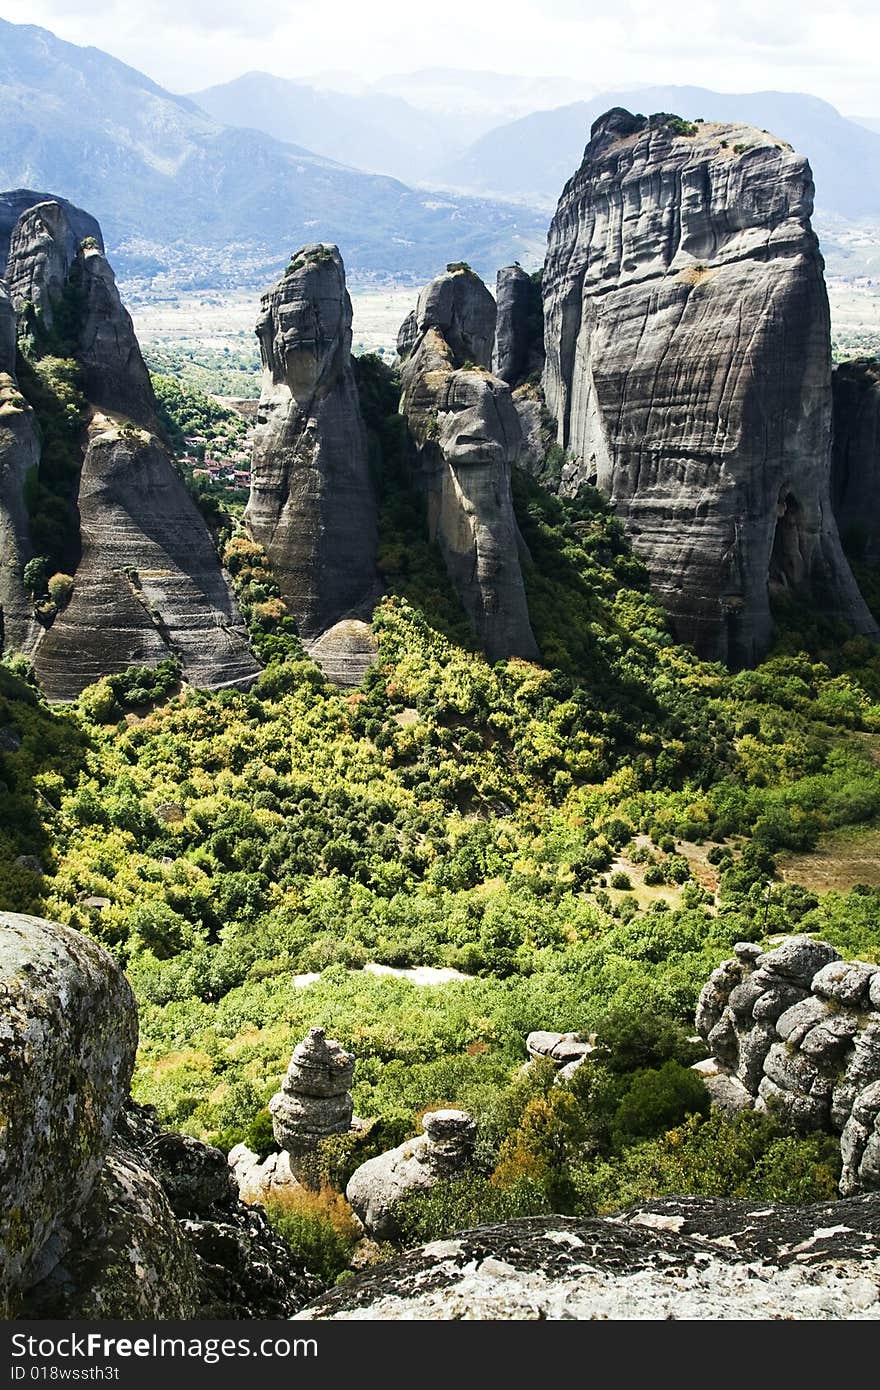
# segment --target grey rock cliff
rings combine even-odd
[[[297,1320],[616,1320],[879,1319],[880,1310],[880,1196],[863,1197],[806,1207],[762,1206],[717,1198],[661,1198],[613,1217],[586,1219],[544,1216],[483,1227],[428,1244],[352,1278],[297,1315]]]
[[[137,1039],[137,1010],[131,991],[117,963],[101,946],[71,929],[31,917],[0,913],[0,1290],[0,1316],[35,1318],[287,1318],[320,1287],[271,1229],[263,1212],[243,1205],[223,1154],[186,1135],[162,1132],[151,1110],[133,1105],[127,1096]]]
[[[492,661],[512,656],[533,659],[538,653],[530,624],[519,557],[522,546],[511,499],[510,474],[522,448],[521,426],[507,385],[489,372],[495,324],[495,301],[477,276],[468,270],[454,270],[439,277],[421,293],[417,311],[418,335],[403,368],[401,406],[414,444],[417,470],[427,496],[429,535],[439,543],[450,576],[477,637]]]
[[[834,434],[832,474],[832,494],[836,519],[845,544],[870,563],[880,562],[880,360],[863,360],[841,363],[833,372]]]
[[[75,570],[73,597],[34,646],[34,661],[43,689],[51,699],[70,699],[99,677],[134,663],[152,665],[172,654],[181,660],[185,680],[210,688],[249,682],[257,672],[237,605],[223,573],[209,531],[168,456],[161,435],[151,383],[133,329],[98,238],[84,246],[64,206],[47,200],[25,211],[12,233],[9,261],[10,285],[22,332],[31,335],[36,351],[61,334],[63,351],[78,361],[91,414],[85,438],[77,499],[81,556]],[[18,446],[19,475],[35,462]]]
[[[16,320],[4,282],[0,279],[0,652],[26,647],[35,635],[32,603],[23,586],[22,572],[32,552],[25,494],[26,482],[38,469],[40,449],[33,412],[18,389],[15,374],[16,342]]]
[[[173,654],[182,661],[184,678],[194,685],[213,688],[247,683],[258,670],[249,649],[243,622],[223,574],[208,530],[158,439],[146,431],[133,429],[95,411],[90,427],[78,494],[83,558],[76,569],[72,599],[44,635],[34,657],[42,687],[51,699],[70,699],[103,675],[136,664],[154,665]]]
[[[27,189],[0,192],[0,277],[5,273],[12,236],[17,223],[24,213],[38,204],[55,203],[64,211],[79,244],[83,239],[92,238],[103,252],[104,246],[100,225],[94,217],[62,197]]]
[[[251,493],[245,516],[249,530],[265,547],[284,600],[307,647],[343,618],[367,619],[377,595],[376,560],[376,506],[368,465],[366,436],[351,361],[351,308],[342,261],[336,246],[308,245],[297,253],[277,286],[264,297],[257,329],[263,366],[263,379],[253,456]]]
[[[513,388],[527,377],[542,370],[544,365],[543,312],[541,285],[517,265],[498,270],[496,282],[497,318],[493,359],[493,371]]]
[[[561,487],[571,494],[587,480],[609,494],[681,637],[707,657],[745,665],[765,654],[771,639],[770,590],[798,588],[818,609],[865,633],[878,634],[842,553],[830,499],[831,381],[829,314],[818,243],[810,224],[814,191],[808,163],[771,135],[740,125],[699,124],[688,133],[669,117],[635,117],[617,108],[595,122],[582,165],[562,193],[550,230],[543,281],[546,359],[544,382],[547,405],[558,424],[558,442],[571,453]]]
[[[19,1292],[47,1272],[65,1249],[65,1215],[82,1207],[90,1196],[108,1150],[115,1123],[128,1091],[137,1041],[137,1014],[130,988],[117,964],[102,947],[71,929],[31,917],[0,912],[0,1114],[4,1120],[0,1137],[0,1310],[9,1308]]]
[[[830,945],[807,936],[792,936],[773,951],[763,953],[752,943],[737,944],[735,957],[716,968],[701,993],[696,1014],[696,1028],[712,1050],[718,1069],[714,1081],[725,1078],[737,1083],[746,1103],[781,1117],[787,1125],[802,1132],[823,1129],[840,1132],[843,1166],[839,1189],[845,1197],[861,1191],[880,1191],[880,965],[843,961]]]

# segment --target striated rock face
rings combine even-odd
[[[45,1318],[286,1318],[317,1292],[319,1286],[270,1228],[264,1213],[243,1205],[223,1154],[189,1136],[162,1132],[151,1110],[133,1105],[127,1095],[137,1038],[137,1010],[131,992],[115,960],[97,944],[71,929],[31,917],[0,913],[0,1315]]]
[[[806,936],[794,936],[766,954],[751,942],[735,946],[736,955],[715,970],[700,995],[695,1026],[713,1050],[717,1065],[716,1082],[725,1076],[747,1093],[745,1102],[779,1116],[796,1130],[832,1129],[840,1133],[843,1168],[839,1188],[845,1197],[861,1191],[880,1191],[880,966],[842,960],[830,945]],[[731,1091],[728,1108],[742,1108]]]
[[[448,571],[477,637],[492,661],[512,656],[534,659],[538,652],[530,624],[519,558],[522,543],[514,515],[510,489],[510,472],[520,453],[522,438],[519,420],[507,385],[489,372],[495,321],[495,302],[478,277],[466,269],[441,275],[421,293],[417,310],[418,336],[403,369],[401,411],[406,417],[417,454],[417,464],[427,496],[429,533],[440,545]]]
[[[58,308],[68,291],[71,271],[77,259],[80,241],[64,209],[55,201],[43,201],[24,212],[12,231],[8,260],[9,286],[15,313],[29,321],[35,316],[47,331],[55,327]],[[70,288],[75,292],[79,285],[75,284]]]
[[[835,515],[843,540],[868,562],[876,564],[880,559],[880,361],[864,359],[840,364],[833,372],[834,434],[832,476],[832,492]]]
[[[343,617],[368,618],[376,595],[376,503],[369,474],[366,435],[351,363],[351,308],[342,261],[336,246],[310,245],[298,252],[276,287],[264,297],[257,329],[263,365],[263,380],[253,456],[251,493],[245,516],[250,531],[265,547],[281,592],[307,648]]]
[[[221,568],[208,530],[158,439],[144,431],[118,425],[97,411],[92,419],[80,482],[79,501],[82,553],[71,600],[44,635],[34,660],[42,687],[52,699],[71,699],[101,676],[133,664],[153,665],[173,654],[181,659],[185,678],[196,686],[215,687],[247,683],[256,673],[243,622]]]
[[[483,1227],[431,1243],[352,1278],[297,1315],[297,1320],[347,1319],[366,1320],[613,1320],[880,1319],[880,1197],[865,1196],[835,1203],[804,1207],[772,1206],[756,1210],[753,1204],[716,1198],[661,1198],[615,1217],[580,1219],[552,1216],[529,1218]]]
[[[98,248],[80,251],[78,270],[82,303],[76,356],[83,370],[86,395],[92,405],[102,411],[118,414],[156,435],[161,435],[152,385],[135,333],[131,317],[122,303],[111,266]]]
[[[22,582],[23,568],[32,554],[25,491],[27,481],[39,464],[39,444],[33,412],[18,389],[15,374],[16,344],[16,320],[4,282],[0,279],[0,653],[6,648],[12,650],[27,645],[33,630],[33,608]]]
[[[402,323],[398,332],[396,343],[397,354],[401,360],[405,360],[409,355],[418,337],[418,321],[416,311],[411,310]]]
[[[497,317],[493,358],[493,373],[513,387],[518,385],[527,377],[542,370],[544,365],[543,310],[540,284],[518,266],[514,265],[497,271],[496,288]]]
[[[546,359],[544,384],[548,408],[558,422],[558,442],[571,453],[561,487],[571,495],[587,480],[609,494],[681,637],[704,656],[741,666],[760,658],[771,641],[770,590],[798,588],[821,610],[875,636],[877,631],[843,557],[830,500],[831,388],[829,313],[818,243],[810,225],[814,189],[807,161],[772,136],[738,125],[699,124],[688,135],[670,117],[635,117],[617,108],[595,122],[582,166],[565,187],[551,227],[543,282]]]
[[[98,244],[81,245],[79,222],[59,203],[44,200],[24,213],[12,233],[9,266],[11,294],[25,332],[31,334],[36,350],[62,351],[78,361],[91,411],[77,496],[81,551],[72,598],[35,645],[34,663],[43,688],[50,699],[69,699],[100,677],[134,663],[152,665],[171,655],[180,659],[185,679],[200,686],[217,687],[250,682],[257,670],[238,608],[222,571],[210,533],[164,449],[150,378],[112,272]],[[17,559],[8,566],[17,575],[28,544],[21,523],[24,477],[36,462],[32,425],[15,417],[19,437],[4,475],[9,478],[6,507],[0,500],[0,524],[18,535]],[[26,618],[15,595],[7,600],[13,623],[7,625],[10,642],[24,645]]]
[[[400,1201],[412,1192],[428,1190],[442,1180],[460,1175],[470,1165],[476,1141],[476,1124],[467,1112],[449,1109],[430,1112],[423,1117],[424,1134],[408,1141],[394,1149],[368,1160],[356,1169],[346,1186],[346,1197],[370,1236],[379,1241],[393,1240],[397,1233],[395,1209]]]
[[[323,1138],[348,1131],[352,1125],[353,1105],[349,1089],[353,1079],[355,1059],[334,1040],[325,1038],[324,1029],[310,1028],[309,1034],[294,1050],[282,1088],[269,1102],[276,1142],[290,1155],[292,1172],[300,1178],[297,1160],[312,1152]]]
[[[90,1196],[109,1147],[113,1128],[128,1090],[137,1042],[137,1014],[130,988],[115,960],[98,944],[72,930],[32,917],[0,912],[0,1254],[0,1309],[9,1308],[17,1294],[49,1269],[65,1248],[64,1215],[83,1206]]]
[[[63,210],[72,228],[78,245],[83,239],[92,238],[103,252],[104,246],[101,229],[96,219],[64,198],[32,190],[19,189],[17,190],[0,192],[0,277],[5,273],[13,233],[20,218],[32,208],[39,204],[54,203]]]

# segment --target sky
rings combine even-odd
[[[825,98],[845,113],[880,117],[880,3],[876,0],[700,0],[699,4],[656,0],[445,0],[442,6],[427,6],[423,0],[243,0],[0,0],[0,15],[11,22],[39,24],[73,43],[94,45],[133,65],[173,91],[194,91],[257,68],[295,79],[326,71],[348,70],[365,79],[432,66],[575,78],[597,91],[642,83],[701,85],[723,91],[800,90]]]

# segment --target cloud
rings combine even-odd
[[[702,0],[698,6],[659,6],[656,0],[445,0],[442,12],[413,0],[336,0],[332,8],[307,0],[139,0],[136,6],[128,0],[2,0],[3,16],[9,20],[41,24],[70,41],[102,47],[176,91],[192,91],[257,67],[294,78],[329,69],[346,69],[366,79],[402,71],[441,66],[577,78],[598,90],[637,83],[696,84],[732,91],[773,87],[814,92],[846,110],[880,114],[876,64],[880,33],[877,0]]]

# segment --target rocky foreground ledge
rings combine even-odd
[[[880,1195],[875,1194],[807,1207],[763,1207],[719,1198],[663,1198],[619,1216],[584,1220],[550,1216],[487,1226],[427,1245],[350,1280],[297,1315],[297,1320],[350,1319],[377,1320],[740,1320],[751,1318],[778,1320],[880,1320]]]

